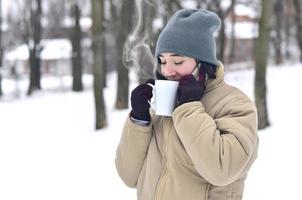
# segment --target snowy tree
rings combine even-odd
[[[2,68],[2,57],[3,53],[2,38],[2,27],[1,29],[2,25],[2,1],[0,0],[0,98],[2,95],[2,76],[1,72]]]
[[[82,37],[80,23],[80,19],[81,13],[79,7],[77,3],[73,3],[71,11],[74,19],[73,29],[71,33],[72,53],[72,73],[73,81],[72,90],[75,91],[82,91],[83,89],[82,76],[82,56],[81,39]]]
[[[31,1],[31,28],[30,37],[28,45],[30,58],[29,57],[30,65],[30,82],[27,94],[30,95],[32,94],[34,90],[38,90],[41,89],[41,82],[40,84],[41,77],[40,64],[41,66],[40,56],[41,50],[42,52],[42,47],[40,42],[42,34],[42,27],[41,23],[42,11],[42,0],[38,0],[34,1]]]
[[[66,25],[66,20],[68,5],[69,0],[53,0],[51,1],[44,1],[43,3],[45,8],[43,11],[44,18],[46,23],[44,27],[43,28],[43,36],[46,38],[68,38],[68,31]],[[69,2],[78,2],[73,0]]]
[[[262,129],[269,126],[268,114],[267,109],[267,105],[266,74],[266,69],[267,65],[268,55],[269,48],[268,48],[270,29],[270,20],[272,13],[272,0],[262,0],[262,8],[261,15],[259,23],[259,35],[256,43],[255,66],[256,64],[255,81],[255,100],[258,113],[258,129]]]
[[[225,27],[225,19],[233,9],[236,2],[235,0],[231,0],[230,3],[230,5],[225,8],[223,8],[222,3],[220,0],[216,0],[212,1],[207,5],[209,9],[217,13],[221,20],[221,26],[219,32],[219,39],[218,37],[219,42],[218,45],[219,43],[218,57],[221,62],[224,62],[224,56],[226,40]]]
[[[123,55],[124,45],[130,32],[132,25],[132,16],[134,5],[134,1],[132,0],[125,0],[120,2],[121,6],[119,18],[118,22],[117,41],[116,46],[118,54],[117,57],[118,61],[117,64],[118,80],[117,89],[117,93],[115,107],[118,109],[123,109],[128,108],[129,86],[129,80],[128,69],[124,64],[123,59]]]
[[[284,12],[283,10],[284,4],[283,0],[276,0],[274,3],[274,7],[273,5],[274,10],[273,15],[274,13],[274,27],[273,42],[275,53],[275,63],[278,64],[282,63],[283,61],[283,56],[281,46],[282,48],[282,34],[283,26]]]
[[[103,91],[104,85],[103,76],[104,78],[103,72],[104,74],[103,65],[103,52],[102,54],[103,46],[102,48],[103,42],[103,24],[102,26],[103,19],[103,15],[104,7],[103,0],[91,0],[91,6],[92,12],[91,10],[92,20],[92,49],[93,53],[94,87],[95,108],[96,118],[96,124],[95,129],[99,129],[103,128],[107,126],[107,122],[105,105]]]
[[[302,62],[302,12],[301,14],[302,10],[302,5],[300,0],[293,0],[294,6],[296,12],[295,14],[296,30],[296,34],[297,40],[300,50],[300,62]]]

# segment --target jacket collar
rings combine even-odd
[[[206,88],[205,93],[206,93],[216,88],[222,83],[223,83],[224,79],[224,65],[220,62],[219,61],[218,67],[216,73],[216,78],[214,79],[207,79],[206,84]]]

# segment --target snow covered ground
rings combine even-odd
[[[114,110],[115,95],[116,91],[115,87],[116,75],[111,73],[108,78],[109,83],[105,93],[109,127],[100,131],[94,131],[94,111],[93,94],[91,90],[91,77],[85,77],[86,89],[83,93],[69,92],[70,78],[62,80],[51,78],[44,78],[42,84],[46,92],[40,92],[29,98],[22,95],[18,101],[8,97],[0,101],[0,200],[67,200],[136,199],[136,191],[125,186],[117,175],[114,164],[115,150],[118,143],[123,122],[129,110],[119,111]],[[302,64],[284,66],[270,67],[268,71],[268,105],[271,127],[259,132],[260,146],[258,158],[251,170],[247,179],[244,200],[287,199],[302,199],[300,190],[302,179],[302,167],[301,157],[302,150],[300,125],[302,109],[301,79],[302,69]],[[253,99],[253,70],[248,70],[236,72],[229,72],[225,78],[227,82],[239,87]],[[12,80],[4,80],[4,90],[10,95],[16,85]],[[18,85],[22,93],[27,86],[27,82],[22,78]],[[135,80],[132,79],[131,89],[135,86]]]

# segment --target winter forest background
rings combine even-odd
[[[300,144],[299,127],[302,97],[300,93],[302,66],[302,1],[296,0],[121,0],[0,0],[0,200],[17,199],[135,199],[135,191],[126,187],[117,176],[114,164],[115,149],[118,143],[122,126],[129,112],[129,98],[131,90],[139,83],[154,76],[154,68],[156,60],[153,56],[157,37],[171,15],[180,8],[205,8],[216,12],[222,20],[222,27],[216,32],[217,58],[224,63],[226,73],[225,78],[227,82],[240,88],[256,103],[259,117],[259,130],[260,144],[259,157],[251,171],[247,183],[244,199],[301,199],[299,184],[302,177],[301,166],[298,161],[302,148]]]

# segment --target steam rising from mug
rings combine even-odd
[[[127,39],[124,45],[123,52],[123,65],[127,68],[133,67],[139,72],[141,77],[146,79],[152,77],[156,67],[156,61],[150,47],[154,45],[152,41],[150,33],[143,28],[143,15],[142,11],[143,9],[142,5],[144,2],[140,0],[136,0],[135,5],[136,9],[133,9],[136,11],[136,15],[135,19],[133,23],[136,26],[132,30]],[[156,8],[157,6],[155,2],[147,1],[145,0],[146,6],[152,6]],[[152,31],[152,27],[151,28]]]

